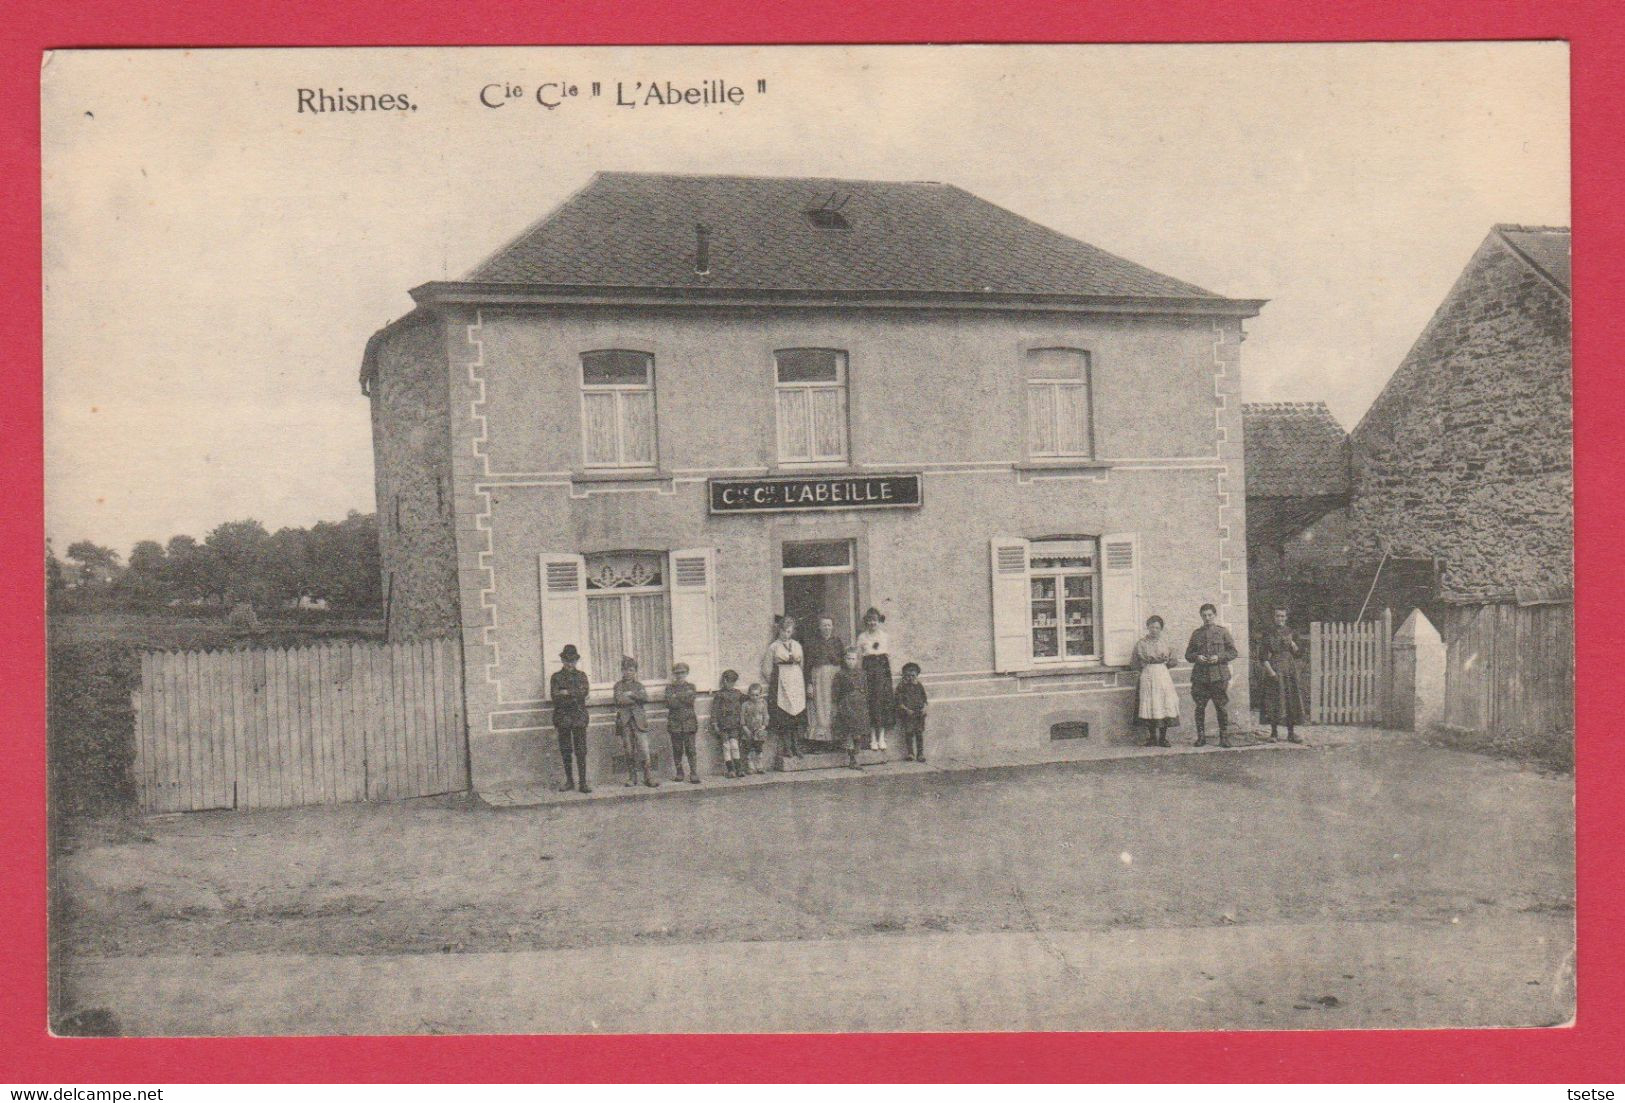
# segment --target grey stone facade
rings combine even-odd
[[[1567,288],[1567,231],[1528,231],[1498,226],[1480,247],[1420,337],[1353,434],[1354,491],[1352,537],[1358,555],[1439,559],[1443,568],[1439,598],[1453,604],[1510,600],[1520,593],[1562,594],[1571,591],[1573,510],[1570,300]],[[1555,276],[1515,243],[1536,233],[1561,239],[1562,267]]]
[[[362,373],[363,387],[371,400],[380,565],[389,639],[397,640],[456,635],[460,625],[451,477],[451,438],[446,354],[440,321],[428,313],[413,313],[377,333],[367,347]]]

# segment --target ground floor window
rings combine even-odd
[[[1028,582],[1032,656],[1035,662],[1095,659],[1100,653],[1095,612],[1097,601],[1096,543],[1092,540],[1067,540],[1063,541],[1035,541],[1030,545]]]
[[[612,682],[618,675],[621,656],[632,656],[638,660],[641,681],[665,681],[669,678],[671,639],[668,624],[668,597],[664,554],[625,552],[586,556],[586,596],[591,653],[598,658],[595,680]]]
[[[992,603],[994,669],[1001,673],[1099,663],[1109,667],[1127,666],[1142,629],[1138,536],[1134,533],[1110,533],[1099,536],[1069,535],[1037,539],[995,535],[990,542],[990,584]]]

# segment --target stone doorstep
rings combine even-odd
[[[705,776],[699,786],[662,777],[660,787],[628,786],[618,780],[595,786],[590,794],[557,791],[547,786],[510,787],[476,794],[485,804],[499,808],[515,808],[704,793],[775,785],[832,782],[867,776],[885,777],[912,774],[964,772],[1004,767],[1186,755],[1292,752],[1379,738],[1378,729],[1311,727],[1305,744],[1258,742],[1220,749],[1215,742],[1198,749],[1187,738],[1166,749],[1133,744],[1087,745],[1085,740],[1067,741],[1072,747],[1048,747],[1025,753],[1005,753],[988,757],[928,759],[926,763],[906,762],[895,748],[885,752],[860,751],[860,764],[869,769],[856,771],[846,769],[844,752],[803,756],[799,768],[775,770],[736,779],[717,774]],[[1231,734],[1242,735],[1247,729],[1238,729]]]
[[[797,758],[775,757],[773,768],[778,771],[788,773],[812,770],[843,769],[847,767],[847,754],[843,751],[808,753]],[[858,751],[858,761],[861,766],[875,766],[904,761],[900,752],[886,751],[873,751],[863,748]]]

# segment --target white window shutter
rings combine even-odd
[[[595,677],[588,625],[585,564],[583,556],[563,553],[543,553],[540,558],[539,573],[542,647],[545,663],[544,670],[546,679],[563,666],[557,655],[568,644],[574,644],[581,655],[579,666],[591,678]]]
[[[1001,673],[1028,670],[1031,666],[1031,632],[1029,608],[1029,549],[1027,540],[1007,537],[994,537],[990,543],[990,565],[993,613],[994,669]]]
[[[1140,560],[1137,533],[1116,533],[1101,537],[1101,578],[1104,663],[1110,666],[1127,666],[1131,661],[1134,647],[1141,634]]]
[[[716,661],[717,641],[715,610],[715,552],[709,548],[674,550],[670,554],[670,584],[673,663],[684,662],[690,667],[689,680],[703,692],[715,688],[718,673]]]

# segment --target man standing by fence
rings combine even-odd
[[[558,791],[568,791],[577,786],[572,777],[572,759],[579,779],[579,792],[591,793],[588,776],[587,732],[589,720],[587,705],[590,687],[587,675],[577,667],[580,656],[575,644],[567,644],[560,653],[562,668],[554,673],[550,680],[549,698],[553,706],[553,715],[564,772],[564,781]]]
[[[1230,662],[1236,659],[1239,653],[1228,630],[1217,623],[1217,608],[1211,603],[1200,606],[1202,625],[1192,633],[1185,655],[1186,661],[1192,663],[1191,690],[1195,714],[1196,737],[1195,746],[1206,745],[1205,722],[1207,701],[1213,703],[1221,748],[1229,748],[1228,689],[1231,676]]]

